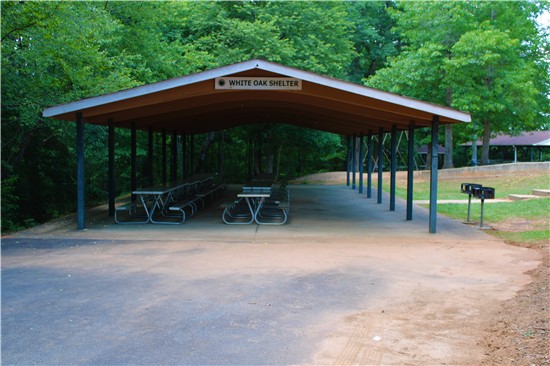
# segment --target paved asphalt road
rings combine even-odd
[[[2,365],[117,365],[125,364],[169,365],[408,364],[476,364],[483,357],[474,332],[483,327],[486,311],[503,299],[509,297],[530,279],[525,272],[539,264],[526,249],[509,246],[479,230],[441,217],[436,235],[427,234],[427,210],[416,207],[414,221],[405,221],[404,202],[398,201],[397,212],[388,212],[387,201],[381,206],[343,186],[292,186],[292,215],[284,226],[223,225],[217,204],[182,225],[117,225],[101,211],[89,216],[89,230],[74,231],[74,222],[55,222],[2,238],[2,317]]]
[[[284,364],[309,363],[318,343],[331,330],[323,328],[322,317],[330,312],[352,312],[367,295],[374,296],[381,283],[373,287],[374,279],[368,268],[344,268],[315,272],[292,270],[286,273],[278,269],[258,271],[252,263],[247,271],[196,274],[184,266],[195,257],[206,260],[207,251],[217,252],[215,248],[190,246],[177,249],[175,243],[161,243],[59,239],[3,239],[2,244],[2,364],[13,364]],[[164,273],[157,273],[146,265],[152,256],[159,266],[171,267]],[[369,290],[357,297],[357,287]],[[250,250],[250,246],[243,246],[241,250]]]

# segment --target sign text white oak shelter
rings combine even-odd
[[[272,90],[302,90],[302,80],[294,78],[278,77],[221,77],[219,78],[215,78],[215,89],[227,89]]]

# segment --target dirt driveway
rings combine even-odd
[[[228,226],[221,224],[219,209],[205,211],[184,225],[171,227],[133,226],[119,227],[99,219],[87,230],[78,232],[70,226],[41,227],[2,239],[2,364],[331,364],[401,365],[480,364],[484,350],[478,343],[489,318],[496,313],[500,301],[510,298],[531,279],[525,272],[538,266],[538,254],[524,248],[509,246],[478,230],[444,218],[439,218],[439,234],[428,235],[426,211],[415,207],[415,221],[405,222],[403,202],[398,202],[397,212],[389,212],[386,204],[380,205],[342,186],[296,186],[292,188],[292,211],[288,225],[278,227]]]

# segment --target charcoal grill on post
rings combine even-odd
[[[467,221],[464,223],[472,224],[476,222],[470,221],[470,217],[471,201],[472,196],[481,200],[481,210],[480,229],[485,229],[488,227],[484,227],[484,199],[495,199],[495,188],[491,187],[484,187],[480,184],[472,183],[461,183],[461,192],[467,194],[468,194],[468,208]]]
[[[473,190],[479,188],[483,187],[482,186],[481,184],[471,183],[462,183],[461,186],[461,192],[467,194],[468,194],[468,202],[467,219],[465,223],[470,224],[474,224],[476,223],[470,220],[471,206],[471,199],[473,194]]]

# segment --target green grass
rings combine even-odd
[[[527,221],[539,222],[548,224],[549,220],[550,204],[550,198],[539,198],[530,200],[490,203],[484,204],[484,220],[488,222],[503,223],[513,219],[517,222],[522,221]],[[438,212],[452,218],[456,219],[465,220],[467,216],[467,204],[438,204]],[[471,207],[471,217],[476,220],[480,217],[481,205],[479,200],[473,200]]]
[[[484,225],[492,226],[496,229],[488,232],[496,236],[509,243],[519,244],[527,247],[548,247],[550,244],[550,198],[540,198],[531,200],[491,203],[484,205]],[[438,213],[459,220],[466,220],[467,216],[467,204],[438,204]],[[472,202],[470,220],[480,222],[481,206],[478,199]]]
[[[549,245],[548,241],[550,240],[550,228],[545,230],[536,230],[521,232],[512,232],[496,231],[495,235],[506,241],[515,243],[536,244],[544,244]]]
[[[473,177],[446,179],[440,179],[438,183],[438,199],[442,200],[457,199],[467,199],[467,195],[460,193],[460,187],[461,183],[478,183],[486,186],[495,188],[495,198],[507,198],[508,194],[531,194],[532,189],[550,189],[550,175],[547,173],[532,174],[528,173],[493,177],[483,177],[477,178]],[[413,194],[415,200],[425,200],[429,199],[429,181],[420,181],[414,183]],[[405,181],[399,181],[396,188],[396,195],[402,198],[406,198],[406,185]],[[383,187],[384,190],[389,191],[389,181],[385,180]]]
[[[494,235],[508,242],[517,243],[528,246],[548,246],[550,242],[550,198],[540,198],[528,200],[490,203],[484,204],[484,223],[498,229],[489,231]],[[546,173],[532,173],[526,172],[521,174],[507,175],[492,177],[473,177],[446,179],[440,179],[438,183],[438,200],[444,200],[457,199],[466,200],[468,196],[460,192],[460,183],[477,183],[495,188],[495,198],[507,198],[508,194],[531,194],[533,189],[550,189],[550,175]],[[462,221],[467,219],[467,204],[444,204],[438,203],[438,213]],[[429,200],[429,181],[414,182],[414,200]],[[471,220],[480,221],[480,200],[473,198],[471,209]],[[396,189],[396,195],[402,198],[406,198],[406,183],[399,180]],[[389,192],[389,182],[385,182],[383,189]]]

